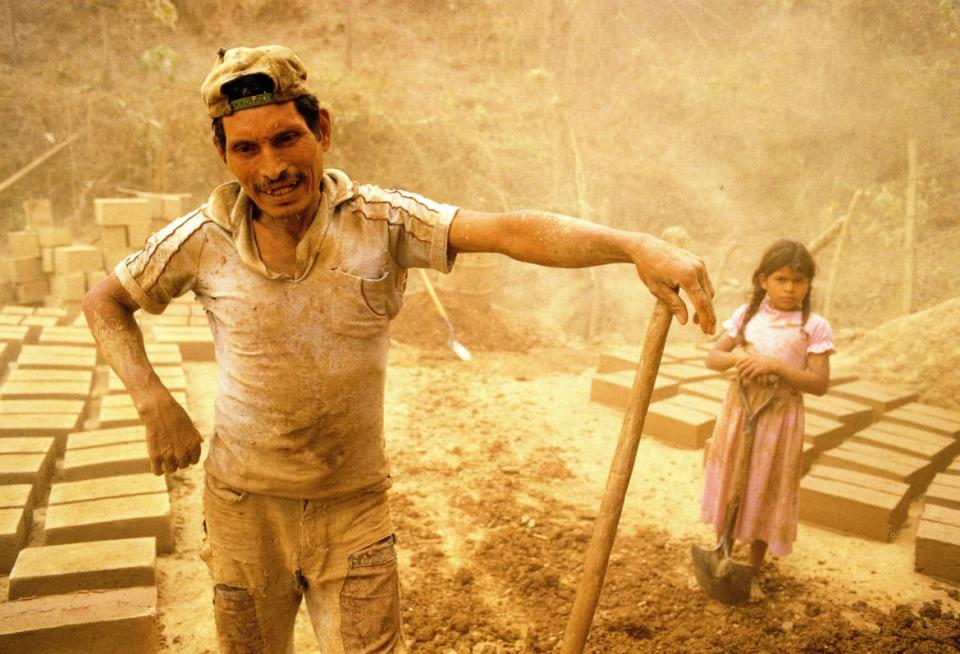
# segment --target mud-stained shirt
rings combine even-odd
[[[214,338],[220,373],[213,434],[205,463],[206,471],[221,482],[241,490],[295,498],[328,498],[388,488],[390,480],[383,435],[383,405],[389,322],[400,309],[408,267],[429,267],[447,273],[455,260],[448,247],[449,226],[458,208],[439,204],[412,193],[357,184],[338,170],[325,170],[319,212],[298,245],[295,277],[269,271],[259,256],[252,229],[252,203],[235,181],[216,188],[205,205],[167,225],[148,239],[143,250],[126,257],[114,270],[122,285],[144,311],[160,314],[172,299],[192,290],[205,310]]]

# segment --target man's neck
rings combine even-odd
[[[254,217],[263,227],[272,232],[284,232],[296,242],[300,241],[311,225],[316,215],[318,207],[318,202],[298,215],[281,217],[273,216],[259,210],[259,208],[255,209]]]

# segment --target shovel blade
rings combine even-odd
[[[720,546],[706,550],[693,544],[691,550],[694,571],[698,584],[706,595],[725,604],[734,605],[744,604],[749,600],[752,576],[752,565],[737,562],[724,554]]]
[[[467,361],[471,360],[472,356],[468,348],[458,341],[454,339],[450,339],[449,345],[456,355],[463,361]]]

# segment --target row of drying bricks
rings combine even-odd
[[[81,316],[72,319],[55,310],[6,305],[0,313],[0,574],[8,574],[8,601],[0,603],[0,651],[33,652],[63,651],[152,653],[157,649],[156,555],[175,550],[169,494],[169,478],[151,474],[142,425],[121,381],[104,363]],[[161,317],[144,317],[148,357],[178,402],[187,407],[184,360],[213,360],[213,341],[199,305],[176,303]]]
[[[898,386],[849,377],[834,378],[826,396],[805,396],[805,429],[803,449],[803,477],[800,487],[800,518],[806,522],[856,536],[883,541],[892,540],[905,523],[910,504],[919,497],[924,498],[915,543],[914,569],[930,576],[960,583],[960,440],[960,413],[918,402],[918,395]],[[730,389],[729,378],[705,367],[705,346],[683,345],[666,348],[643,432],[674,447],[703,448],[705,463],[712,433],[723,400]],[[637,356],[630,350],[614,350],[601,354],[591,385],[591,399],[621,409],[627,407]]]

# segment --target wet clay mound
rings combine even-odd
[[[555,345],[557,341],[544,331],[542,327],[528,317],[512,314],[481,299],[437,292],[453,325],[455,338],[472,351],[494,351],[527,352],[533,347]],[[426,293],[416,293],[405,296],[403,308],[391,325],[391,337],[401,343],[426,348],[447,348],[448,329]]]
[[[960,625],[956,616],[935,603],[883,613],[860,602],[846,607],[832,601],[825,580],[822,588],[812,589],[770,567],[760,580],[767,600],[736,609],[707,600],[691,580],[688,543],[678,542],[659,530],[644,529],[618,537],[586,651],[596,654],[633,654],[647,652],[747,653],[800,652],[880,652],[941,653],[960,651]],[[467,545],[464,562],[453,562],[444,555],[441,531],[402,496],[393,507],[405,548],[414,550],[408,583],[404,589],[406,630],[414,653],[435,654],[487,652],[557,652],[575,594],[593,519],[544,496],[531,497],[539,508],[520,507],[512,495],[521,489],[509,480],[480,487],[482,501],[463,497],[453,502],[454,508],[469,516],[484,536]]]
[[[835,370],[855,374],[883,382],[905,385],[920,392],[922,401],[950,408],[960,408],[960,345],[956,332],[960,324],[960,297],[945,301],[925,310],[890,321],[858,337],[840,351]]]

